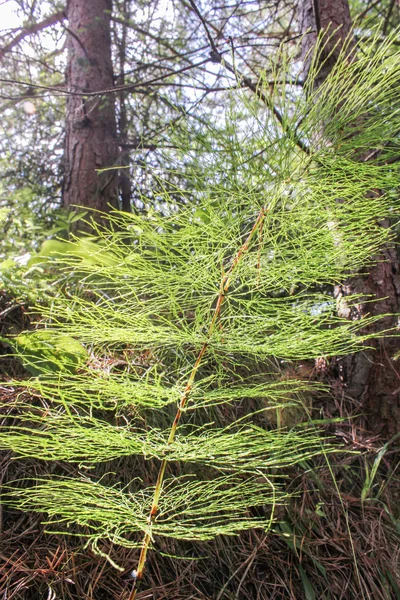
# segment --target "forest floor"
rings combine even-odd
[[[399,437],[390,440],[366,430],[359,408],[336,381],[333,394],[313,398],[323,418],[332,420],[326,429],[341,442],[344,451],[287,470],[288,491],[293,494],[287,504],[276,508],[275,520],[269,532],[253,530],[232,538],[220,536],[215,542],[198,544],[157,541],[159,551],[151,554],[143,587],[137,596],[138,600],[211,600],[235,599],[240,600],[315,600],[400,599],[400,532]],[[71,536],[47,533],[44,515],[19,512],[3,507],[0,514],[0,598],[7,600],[125,600],[132,585],[131,573],[137,559],[136,552],[105,543],[99,548],[124,570],[120,572],[103,557],[85,546],[84,531],[71,530]],[[50,464],[35,460],[14,460],[10,453],[2,453],[0,460],[0,478],[3,485],[14,480],[58,471],[76,473],[80,468],[64,464]],[[1,336],[27,327],[25,310],[2,293],[0,300]],[[15,360],[6,357],[7,349],[3,344],[1,375],[3,381],[24,376],[23,369]],[[19,391],[0,385],[1,403],[9,421]],[[106,466],[111,472],[113,464]]]

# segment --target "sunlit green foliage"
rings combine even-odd
[[[254,527],[269,528],[275,503],[286,500],[281,477],[286,467],[335,448],[311,425],[284,429],[267,415],[301,403],[306,382],[273,377],[279,363],[354,352],[369,340],[365,329],[375,316],[351,321],[338,318],[335,303],[323,286],[339,283],[354,269],[360,269],[392,235],[391,229],[380,227],[379,218],[397,213],[395,193],[400,183],[399,171],[392,159],[399,150],[399,57],[382,44],[376,54],[339,62],[318,92],[262,88],[281,109],[286,125],[284,134],[256,99],[243,90],[227,95],[226,123],[201,134],[188,130],[188,141],[198,145],[193,153],[187,140],[179,141],[187,159],[188,188],[179,189],[160,176],[159,206],[140,215],[115,213],[108,228],[97,228],[98,238],[54,246],[50,257],[64,274],[64,291],[46,311],[45,335],[77,340],[77,355],[55,372],[53,359],[41,362],[41,375],[21,385],[42,399],[31,403],[21,395],[19,423],[1,431],[0,444],[20,456],[73,462],[83,466],[134,455],[140,460],[180,465],[180,475],[167,471],[155,520],[147,518],[156,489],[135,478],[126,486],[108,487],[89,473],[81,479],[62,477],[33,481],[31,487],[6,489],[4,501],[22,509],[48,512],[52,523],[83,525],[94,544],[103,537],[132,548],[141,545],[140,534],[204,540]],[[98,357],[126,352],[124,373],[108,370]],[[180,401],[182,411],[175,434],[171,439],[172,406]],[[28,333],[24,337],[23,361],[35,365],[32,355]],[[82,364],[82,344],[88,351],[88,360]],[[322,123],[331,143],[321,138]]]

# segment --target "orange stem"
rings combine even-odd
[[[167,444],[170,445],[174,442],[177,428],[179,424],[181,417],[190,395],[196,375],[208,346],[221,311],[225,296],[229,289],[233,273],[241,258],[248,249],[251,240],[258,227],[262,225],[267,210],[262,208],[248,236],[237,253],[228,271],[222,276],[220,286],[213,317],[210,324],[207,334],[207,338],[199,352],[180,400],[174,420],[172,424]],[[165,457],[161,462],[156,483],[151,509],[148,517],[149,531],[145,533],[142,544],[141,551],[135,575],[135,580],[130,594],[128,600],[135,600],[139,586],[143,577],[147,556],[152,536],[152,527],[155,521],[158,511],[158,507],[167,464]]]

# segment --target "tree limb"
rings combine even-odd
[[[60,11],[52,15],[51,15],[42,21],[25,27],[21,29],[20,33],[14,37],[11,41],[0,49],[0,61],[4,56],[4,55],[17,45],[26,37],[37,33],[48,27],[60,22],[66,19],[66,15],[64,11]]]

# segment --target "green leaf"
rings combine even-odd
[[[40,250],[38,256],[45,258],[60,258],[67,255],[72,249],[72,243],[66,241],[64,242],[57,240],[47,240],[43,242]]]
[[[78,212],[72,212],[68,217],[68,221],[69,223],[73,223],[78,221],[86,217],[88,213],[88,211],[80,211]]]
[[[17,263],[12,259],[6,259],[0,263],[0,271],[5,271],[11,268],[17,267]]]
[[[76,242],[70,244],[69,253],[73,256],[79,257],[85,261],[99,266],[112,267],[117,265],[119,261],[116,255],[108,250],[100,243],[96,243],[87,238],[81,238]]]
[[[316,600],[316,597],[315,592],[304,570],[300,564],[299,566],[299,570],[303,585],[306,600]]]
[[[76,371],[80,366],[84,364],[87,358],[87,353],[84,347],[76,340],[70,336],[62,333],[48,330],[38,330],[31,333],[23,333],[16,338],[8,342],[12,345],[15,345],[25,367],[31,374],[38,375],[43,373],[56,372],[62,371],[71,373]]]
[[[391,586],[396,596],[396,600],[400,600],[400,587],[395,578],[390,571],[387,570],[385,574],[390,583]]]

